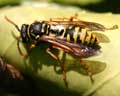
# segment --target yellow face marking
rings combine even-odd
[[[81,40],[83,44],[85,40],[86,30],[87,29],[83,29],[81,30],[82,34],[80,36],[80,40]]]
[[[44,33],[44,30],[45,24],[42,24],[42,27],[41,32]]]
[[[79,27],[75,27],[75,31],[73,35],[74,41],[75,44],[77,41],[78,33],[80,28]]]
[[[71,35],[67,34],[67,38],[66,38],[69,43],[70,41],[70,36]]]

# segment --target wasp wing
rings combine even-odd
[[[80,48],[78,47],[80,46],[75,45],[77,46],[74,46],[70,43],[63,40],[52,37],[48,36],[44,36],[40,37],[38,41],[42,42],[40,41],[45,42],[47,42],[53,44],[51,45],[57,48],[61,49],[68,53],[74,53],[74,51],[72,47]]]
[[[38,41],[47,42],[51,44],[53,48],[63,50],[65,52],[74,56],[76,56],[80,58],[86,58],[90,56],[96,55],[96,54],[98,50],[90,48],[89,48],[86,46],[72,43],[68,42],[67,41],[60,38],[56,38],[48,36],[44,36],[40,38],[39,37]]]
[[[58,25],[71,26],[72,25],[73,27],[73,25],[85,28],[88,30],[93,31],[100,31],[111,30],[119,28],[117,27],[119,26],[115,25],[109,28],[107,28],[103,25],[95,22],[89,22],[80,20],[76,21],[68,21],[60,20],[62,21],[58,20],[54,20],[56,21],[44,21],[47,23],[51,25]]]
[[[96,32],[92,32],[92,35],[93,33],[96,37],[98,41],[98,42],[103,43],[109,43],[110,41],[110,40],[106,35]]]

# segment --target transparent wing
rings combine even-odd
[[[43,21],[51,25],[62,25],[67,26],[74,25],[82,27],[88,29],[86,30],[95,31],[100,31],[111,30],[116,29],[119,27],[116,25],[111,26],[113,27],[107,28],[103,25],[95,22],[90,22],[79,20],[73,21],[65,20],[59,19],[61,20],[57,19],[59,20]]]
[[[65,41],[64,40],[59,38],[58,40],[58,38],[54,38],[49,36],[44,36],[40,38],[39,37],[38,41],[47,42],[51,44],[53,48],[57,48],[56,49],[62,50],[67,53],[78,57],[81,58],[85,58],[91,56],[96,55],[96,50],[95,50],[91,48],[90,49],[86,46],[82,45],[81,47],[81,45],[72,43]]]
[[[98,41],[98,42],[105,43],[109,43],[110,42],[110,38],[109,40],[108,36],[105,35],[97,32],[92,32],[92,35],[93,33],[96,37]]]

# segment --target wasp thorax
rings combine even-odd
[[[39,34],[39,36],[43,35],[42,28],[42,23],[38,22],[34,22],[36,23],[31,24],[29,29],[30,35],[32,38],[36,38],[36,36],[38,36]]]

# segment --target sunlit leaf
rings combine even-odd
[[[80,63],[75,60],[68,55],[66,56],[65,61],[65,65],[67,69],[67,85],[68,87],[65,86],[65,83],[62,78],[62,74],[60,70],[60,67],[55,60],[53,60],[47,53],[46,55],[45,49],[49,46],[45,44],[41,44],[34,49],[33,49],[31,55],[30,53],[28,57],[24,57],[19,54],[17,47],[17,39],[12,35],[12,31],[17,38],[20,34],[15,28],[14,26],[7,22],[4,18],[4,16],[6,16],[16,23],[20,28],[23,23],[31,24],[36,20],[49,20],[49,18],[56,17],[63,17],[61,16],[68,17],[72,16],[77,12],[79,15],[79,19],[95,22],[102,24],[107,27],[111,27],[113,25],[118,24],[119,26],[120,15],[115,15],[107,13],[105,14],[90,13],[88,12],[76,10],[72,10],[50,6],[48,8],[42,7],[21,6],[23,7],[16,7],[7,9],[1,12],[0,17],[0,55],[4,57],[8,62],[12,64],[26,74],[27,74],[32,77],[36,80],[36,84],[44,94],[50,95],[65,96],[78,96],[82,95],[84,96],[88,95],[99,96],[113,96],[116,94],[120,94],[119,92],[120,86],[119,82],[120,80],[119,74],[120,70],[120,50],[119,52],[120,46],[120,30],[118,29],[105,31],[104,33],[110,40],[110,42],[106,43],[101,43],[101,54],[97,56],[91,58],[85,59],[84,60],[90,67],[94,73],[93,78],[95,82],[92,84],[88,75],[87,75],[85,70],[79,65]],[[21,48],[23,52],[27,52],[25,46],[21,43],[20,44]],[[54,70],[54,67],[56,67],[57,71]],[[60,52],[55,52],[58,53],[60,56]]]

